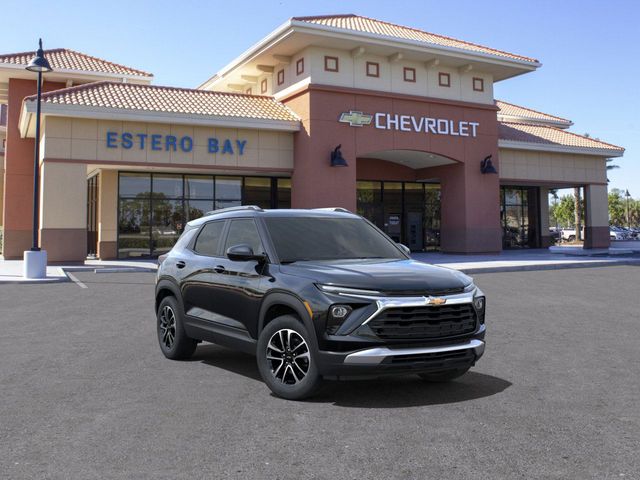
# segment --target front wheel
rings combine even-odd
[[[436,383],[442,383],[451,381],[463,375],[468,371],[470,367],[466,367],[468,368],[463,368],[446,370],[438,372],[430,373],[418,374],[424,381]]]
[[[274,319],[264,328],[259,337],[257,347],[257,362],[260,373],[264,381],[274,394],[280,397],[293,400],[298,400],[306,398],[314,394],[322,384],[322,378],[318,373],[316,361],[311,345],[310,336],[305,327],[298,319],[292,316],[286,315]]]

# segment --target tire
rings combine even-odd
[[[163,299],[160,304],[157,313],[157,331],[160,348],[165,357],[175,360],[182,360],[189,359],[193,354],[197,346],[197,341],[188,337],[185,333],[182,314],[176,299],[172,296],[168,296]]]
[[[420,378],[421,378],[425,381],[435,383],[443,383],[451,381],[465,374],[471,367],[465,367],[467,368],[452,369],[439,372],[419,374]]]
[[[571,242],[575,241],[576,238],[575,235],[571,235],[568,237],[568,241]]]
[[[257,345],[257,363],[262,379],[273,393],[282,398],[293,400],[300,400],[311,396],[318,391],[322,383],[322,379],[318,372],[316,359],[312,348],[311,336],[303,324],[295,316],[286,315],[276,318],[266,325],[260,334]]]

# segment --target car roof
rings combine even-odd
[[[243,206],[239,207],[232,207],[208,212],[202,217],[189,221],[187,225],[191,227],[197,227],[204,223],[212,220],[232,218],[263,217],[316,218],[362,218],[357,215],[345,209],[338,207],[311,209],[265,209],[255,206]]]

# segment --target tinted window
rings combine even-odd
[[[390,240],[364,220],[357,218],[328,218],[273,217],[264,219],[281,262],[287,262],[305,260],[355,259],[360,258],[384,258],[401,259],[405,258]]]
[[[225,250],[232,246],[242,244],[246,244],[250,246],[254,253],[263,253],[264,251],[255,222],[251,219],[241,219],[237,220],[233,220],[230,226],[225,248]]]
[[[197,238],[194,250],[201,255],[216,256],[219,254],[219,246],[225,222],[223,221],[217,221],[205,224],[202,228],[201,232]]]

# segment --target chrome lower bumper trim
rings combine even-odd
[[[344,363],[354,365],[377,365],[389,357],[400,357],[410,355],[415,355],[456,351],[469,349],[473,349],[477,359],[484,353],[485,347],[485,341],[474,339],[467,342],[459,344],[435,347],[426,347],[395,349],[390,349],[386,347],[380,347],[363,350],[349,354],[345,358]]]

